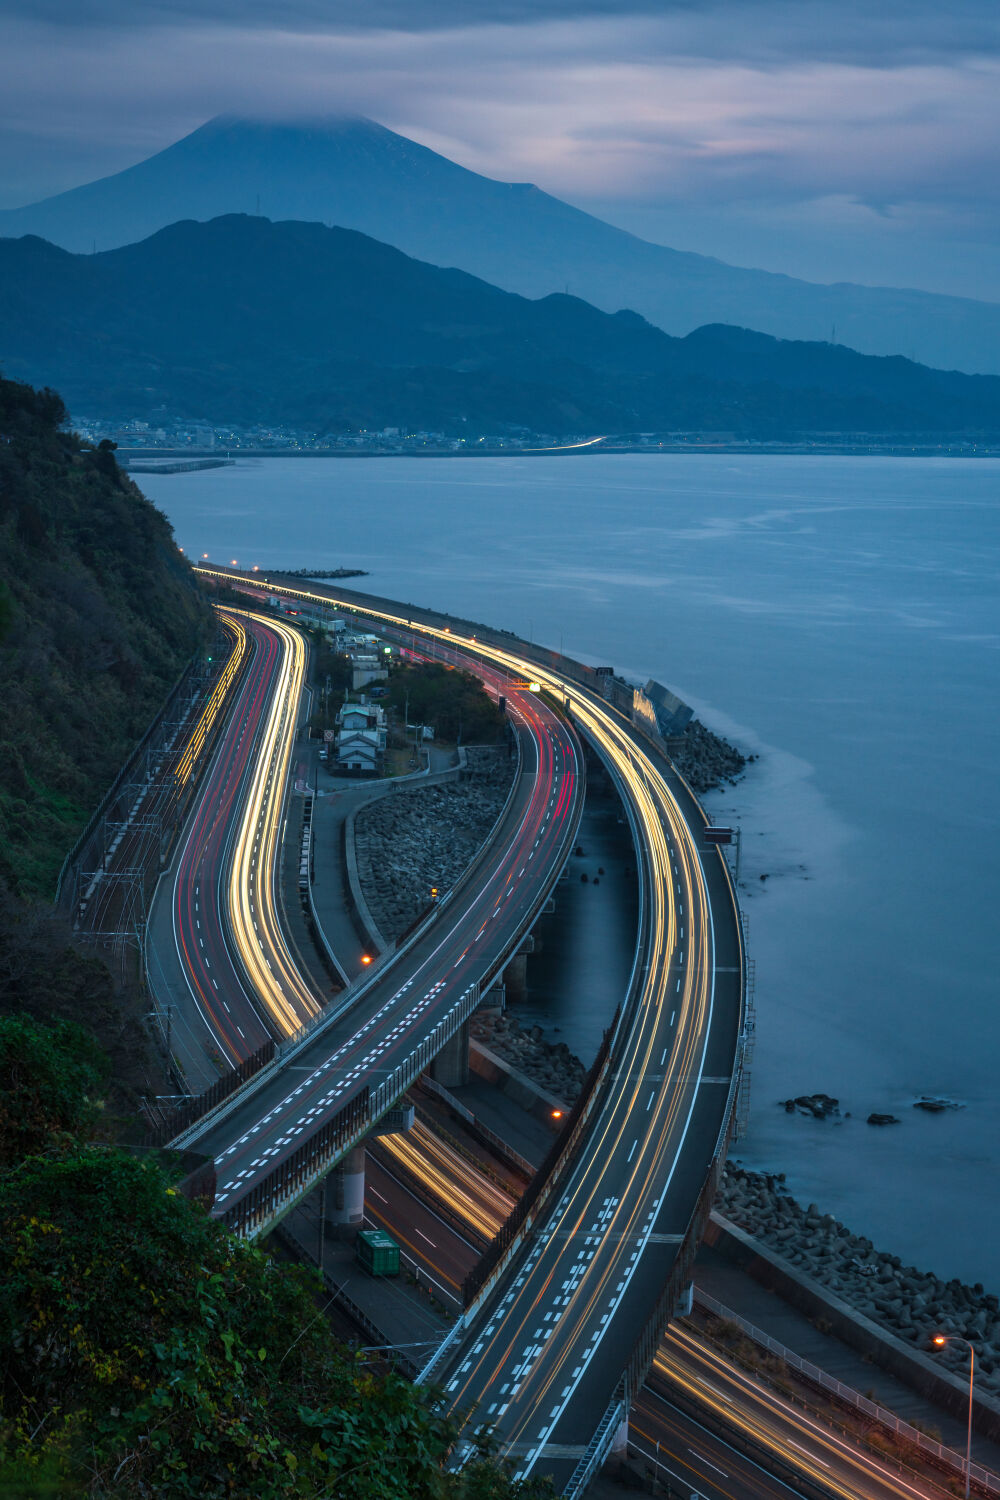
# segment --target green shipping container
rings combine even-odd
[[[382,1230],[365,1230],[359,1234],[356,1243],[356,1259],[367,1272],[374,1276],[392,1276],[400,1274],[399,1245]]]

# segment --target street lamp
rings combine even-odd
[[[965,1485],[965,1500],[969,1500],[971,1476],[971,1448],[973,1409],[973,1392],[975,1353],[974,1346],[968,1339],[956,1334],[938,1334],[933,1337],[932,1342],[937,1348],[942,1348],[951,1341],[956,1341],[965,1344],[970,1352],[969,1401],[967,1443]]]

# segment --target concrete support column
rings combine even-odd
[[[445,1088],[461,1087],[469,1081],[469,1048],[470,1026],[467,1020],[433,1060],[431,1067],[431,1076]]]
[[[361,1145],[352,1148],[327,1176],[325,1211],[326,1224],[335,1237],[348,1238],[362,1227],[364,1212],[365,1166],[365,1147]]]
[[[518,951],[508,962],[504,970],[503,976],[508,1002],[515,1004],[526,999],[526,975],[527,951]]]

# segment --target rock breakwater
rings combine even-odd
[[[509,1011],[501,1015],[477,1013],[471,1021],[471,1036],[542,1088],[567,1104],[571,1104],[577,1097],[584,1082],[586,1071],[581,1061],[571,1052],[566,1044],[546,1041],[539,1025],[523,1028],[516,1017]]]
[[[732,744],[695,719],[689,723],[682,736],[669,742],[669,752],[673,763],[695,793],[700,794],[734,783],[754,756],[746,757]]]
[[[855,1235],[831,1215],[822,1213],[813,1203],[804,1209],[783,1188],[783,1176],[750,1171],[729,1163],[715,1204],[719,1212],[856,1310],[897,1337],[925,1353],[932,1350],[931,1339],[935,1333],[958,1334],[975,1345],[977,1381],[990,1394],[1000,1393],[1000,1300],[977,1283],[972,1287],[903,1265],[899,1257],[877,1250],[869,1239]],[[934,1352],[935,1359],[953,1373],[968,1372],[968,1354],[963,1344],[953,1342]]]
[[[467,747],[467,769],[463,781],[430,787],[403,787],[363,808],[356,817],[354,832],[355,854],[362,892],[377,926],[385,939],[394,940],[412,925],[428,905],[432,886],[443,894],[456,882],[482,845],[500,813],[510,788],[514,766],[505,747]]]

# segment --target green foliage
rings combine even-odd
[[[406,708],[410,724],[430,724],[441,739],[469,744],[489,744],[499,742],[505,731],[505,717],[474,675],[436,663],[401,666],[391,676],[387,700],[401,716]]]
[[[32,1017],[39,1022],[67,1021],[84,1022],[111,1060],[113,1080],[109,1102],[112,1112],[104,1117],[103,1128],[112,1132],[117,1129],[116,1115],[133,1113],[136,1093],[148,1092],[148,1045],[142,1017],[149,1005],[139,990],[130,988],[117,989],[107,966],[92,952],[74,948],[70,929],[46,904],[18,899],[0,877],[0,1015]]]
[[[5,1168],[52,1147],[66,1147],[74,1137],[89,1136],[101,1115],[101,1094],[107,1082],[109,1067],[106,1056],[91,1037],[76,1024],[64,1020],[48,1026],[25,1014],[0,1016],[0,1167]]]
[[[92,1148],[61,1159],[29,1160],[0,1185],[0,1444],[11,1477],[36,1469],[53,1491],[61,1479],[77,1494],[123,1497],[154,1495],[163,1500],[193,1496],[320,1497],[342,1500],[523,1500],[548,1492],[542,1486],[517,1486],[493,1465],[475,1465],[455,1478],[442,1469],[456,1431],[438,1409],[435,1393],[413,1388],[398,1375],[378,1376],[335,1344],[315,1300],[313,1279],[297,1269],[276,1266],[262,1251],[236,1240],[178,1193],[159,1166],[117,1152]]]
[[[168,522],[118,469],[110,445],[93,451],[63,429],[67,414],[59,395],[0,378],[0,700],[5,706],[0,737],[0,876],[18,893],[51,895],[63,857],[208,629],[209,611],[187,566],[174,544]]]

